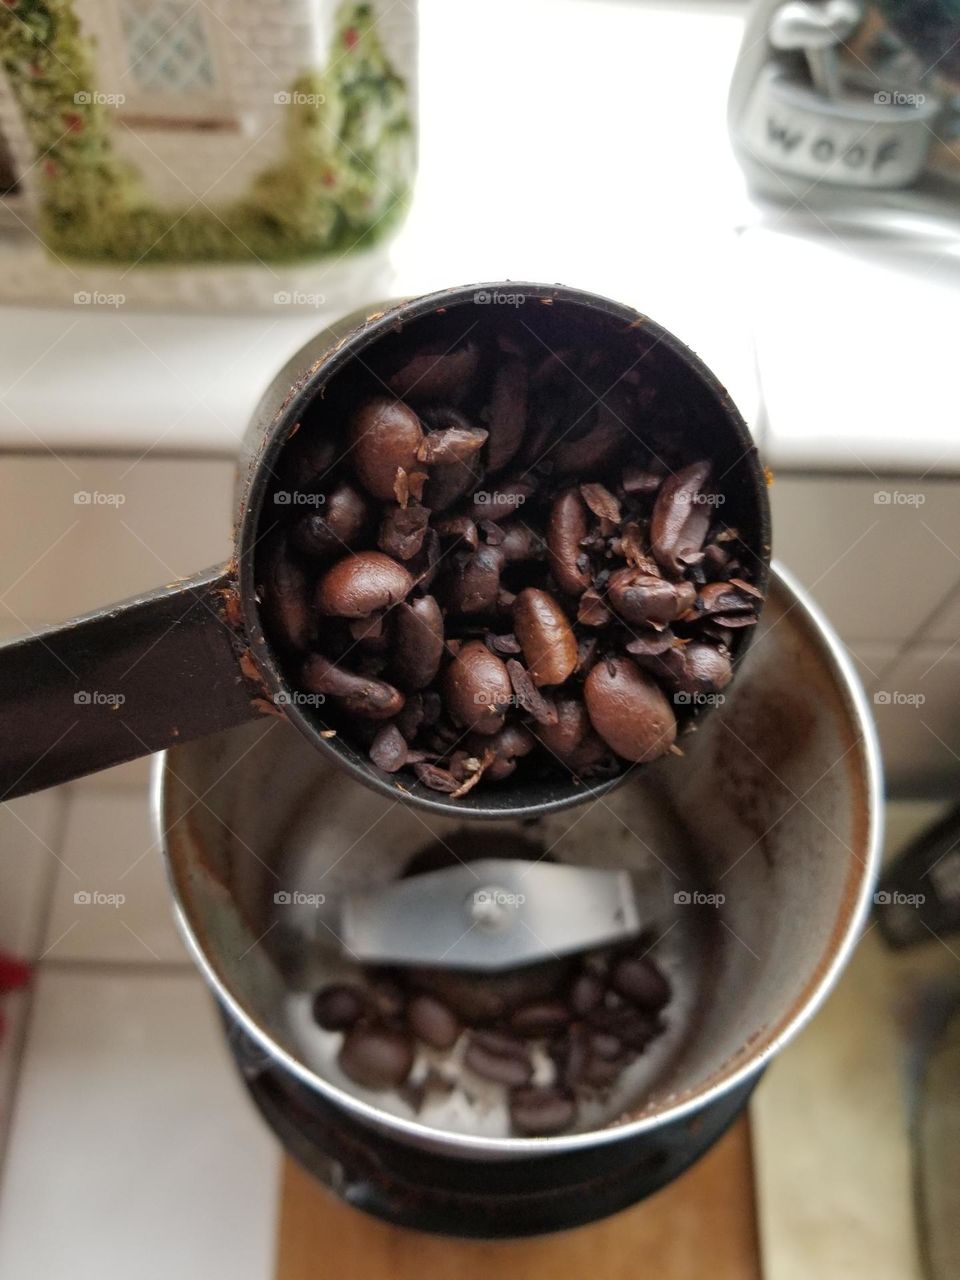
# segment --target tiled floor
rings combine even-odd
[[[137,773],[129,770],[0,806],[0,946],[37,962],[33,991],[4,1001],[8,1027],[0,1048],[0,1138],[5,1148],[0,1199],[0,1275],[10,1280],[104,1280],[108,1277],[267,1280],[272,1277],[281,1156],[234,1076],[211,999],[188,959],[173,924],[159,852],[153,843],[146,794]]]

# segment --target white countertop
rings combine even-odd
[[[749,201],[726,135],[725,98],[742,31],[742,6],[719,2],[674,5],[607,0],[496,0],[455,6],[422,0],[422,164],[412,213],[394,248],[395,295],[476,280],[528,278],[569,283],[608,294],[651,314],[699,351],[727,385],[776,466],[946,471],[960,468],[960,438],[951,417],[948,309],[957,294],[957,259],[918,259],[874,240],[856,249],[849,234],[792,235],[776,214],[761,221]],[[283,361],[319,326],[323,311],[292,312],[287,305],[248,315],[171,315],[84,306],[0,308],[0,448],[233,453],[260,392]]]

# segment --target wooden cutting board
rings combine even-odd
[[[285,1162],[275,1280],[490,1280],[539,1280],[645,1280],[761,1280],[748,1119],[744,1116],[714,1149],[680,1179],[650,1199],[603,1222],[569,1232],[521,1241],[497,1242],[458,1241],[400,1229],[374,1219],[340,1202],[289,1159]]]

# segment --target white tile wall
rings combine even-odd
[[[190,963],[174,924],[160,849],[154,838],[146,792],[130,788],[115,791],[103,786],[90,786],[84,781],[73,788],[68,826],[53,892],[44,947],[46,956],[57,961],[106,961],[149,964],[155,961]]]
[[[775,555],[795,574],[823,608],[849,648],[874,707],[889,786],[899,794],[958,794],[960,785],[960,663],[960,479],[778,473],[771,491]]]
[[[800,475],[778,473],[770,490],[775,555],[786,564],[816,598],[844,639],[899,644],[910,637],[960,581],[960,481],[903,478]],[[920,505],[895,500],[894,495],[922,500]],[[890,503],[876,501],[880,495],[891,495]]]
[[[0,574],[0,615],[6,634],[23,632],[22,620],[34,623],[61,621],[227,560],[231,548],[233,466],[228,461],[120,458],[40,455],[5,459],[0,470],[0,545],[5,549]],[[74,500],[77,494],[93,495],[93,500],[85,503]]]

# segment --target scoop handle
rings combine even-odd
[[[231,565],[216,567],[192,577],[0,646],[0,801],[7,801],[248,720],[258,713],[256,689],[246,681],[240,665],[244,647],[235,576]]]

